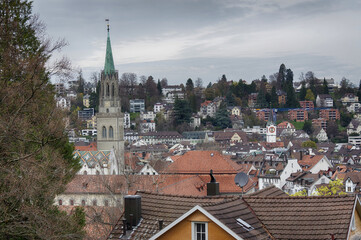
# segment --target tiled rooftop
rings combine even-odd
[[[355,200],[355,196],[334,196],[330,197],[255,197],[245,198],[246,201],[254,211],[259,219],[269,231],[275,239],[305,239],[309,240],[314,239],[331,239],[331,234],[334,234],[335,239],[346,239]]]

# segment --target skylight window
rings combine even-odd
[[[250,231],[254,229],[253,227],[246,222],[239,218],[237,219],[236,220],[238,225],[242,226],[245,230]]]

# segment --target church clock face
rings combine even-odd
[[[274,133],[275,131],[275,127],[271,126],[269,129],[270,134],[271,133]]]

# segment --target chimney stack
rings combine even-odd
[[[141,218],[141,196],[137,195],[128,195],[124,197],[124,208],[125,208],[124,212],[125,218],[130,226],[137,226]]]
[[[219,184],[216,180],[213,175],[213,170],[210,170],[211,181],[208,183],[207,184],[207,196],[212,196],[219,195]]]
[[[163,229],[163,219],[159,219],[158,221],[159,225],[159,231]]]

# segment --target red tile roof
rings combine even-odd
[[[89,145],[85,146],[74,146],[75,150],[82,151],[97,151],[97,143],[95,142],[91,142]]]
[[[241,168],[238,164],[231,160],[229,156],[225,156],[216,151],[189,151],[180,157],[165,170],[166,173],[178,173],[176,174],[182,173],[187,174],[192,173],[205,174],[209,173],[212,168],[213,173],[237,173]]]

